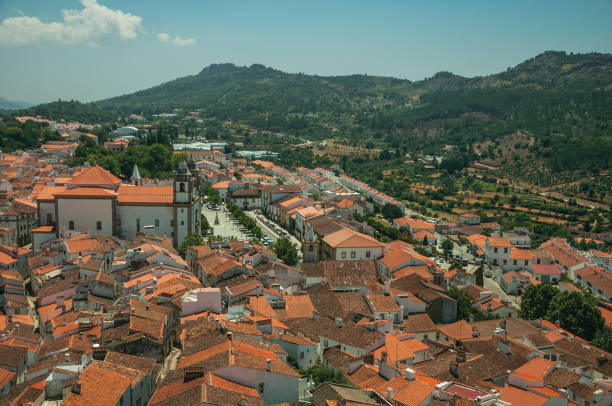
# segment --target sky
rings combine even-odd
[[[182,76],[195,74],[212,63],[232,62],[242,66],[258,63],[288,72],[327,75],[362,73],[420,80],[443,70],[470,77],[500,72],[546,50],[574,52],[612,52],[612,0],[565,1],[561,0],[499,0],[347,1],[183,0],[0,0],[0,97],[37,103],[74,99],[86,102],[138,91]]]

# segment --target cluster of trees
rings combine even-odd
[[[256,221],[245,213],[244,211],[231,201],[228,201],[226,205],[227,208],[236,220],[254,235],[258,239],[262,237],[263,235],[261,228],[258,226]]]
[[[0,126],[0,149],[4,152],[11,152],[18,149],[38,148],[42,144],[48,141],[57,140],[63,140],[60,136],[49,128],[47,123],[40,123],[29,120],[23,123],[15,119],[15,117],[10,115],[5,115],[1,117]]]
[[[612,331],[606,325],[600,311],[597,306],[597,299],[590,295],[576,292],[561,291],[547,283],[538,285],[531,285],[526,288],[521,297],[521,317],[529,320],[538,319],[545,319],[553,323],[559,323],[560,327],[584,339],[591,341],[594,345],[607,351],[612,351]]]
[[[201,234],[197,233],[193,233],[185,237],[178,250],[179,253],[184,256],[185,254],[186,248],[189,246],[198,246],[203,245],[205,241],[204,240]]]
[[[322,383],[328,382],[330,383],[346,385],[351,385],[344,375],[341,371],[332,369],[324,366],[320,364],[317,364],[305,370],[298,370],[299,373],[309,381],[312,379],[314,383],[315,387]]]
[[[203,196],[206,196],[209,202],[216,204],[220,203],[221,199],[218,190],[217,190],[212,187],[212,183],[208,182],[206,182],[200,186],[200,191]]]
[[[79,166],[86,162],[92,163],[95,162],[112,173],[119,177],[127,178],[131,175],[134,164],[138,165],[141,176],[145,177],[162,179],[172,176],[174,172],[181,160],[185,159],[185,156],[181,154],[174,154],[170,146],[158,144],[146,145],[132,143],[124,150],[119,152],[115,152],[107,150],[90,140],[86,140],[77,147],[73,156],[68,162],[68,166]]]
[[[271,248],[282,261],[286,264],[290,266],[295,266],[300,262],[301,258],[297,248],[294,246],[288,238],[283,237],[277,239]]]
[[[446,290],[447,295],[457,301],[457,320],[469,320],[471,315],[475,321],[478,321],[496,319],[500,317],[490,313],[484,313],[472,306],[472,302],[474,299],[470,294],[457,287],[451,287]]]

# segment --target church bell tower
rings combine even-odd
[[[303,251],[303,261],[306,263],[315,263],[319,262],[319,242],[317,238],[314,233],[312,226],[308,226],[308,231],[306,237],[302,245]]]

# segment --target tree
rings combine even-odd
[[[394,219],[402,217],[403,214],[400,208],[393,204],[387,203],[383,206],[382,211],[382,213],[385,218],[393,220]]]
[[[204,244],[204,240],[202,236],[196,232],[185,237],[181,245],[178,250],[181,255],[184,255],[188,246],[199,246]]]
[[[285,238],[278,238],[272,246],[272,250],[277,254],[278,258],[282,260],[286,265],[292,266],[296,265],[301,259],[298,253],[297,247],[296,249],[289,239]]]
[[[612,352],[612,330],[607,327],[603,327],[597,331],[593,339],[592,344],[597,347],[603,350],[608,352]]]
[[[442,249],[447,253],[452,251],[454,247],[454,242],[448,239],[445,239],[442,243]]]
[[[552,322],[559,321],[561,327],[587,340],[592,340],[600,329],[604,328],[605,322],[601,315],[601,311],[597,308],[595,301],[586,295],[576,292],[569,292],[565,291],[557,294],[551,301],[545,318]]]
[[[206,217],[204,214],[201,214],[201,234],[207,234],[207,233],[210,228],[210,226]]]
[[[327,382],[346,385],[350,383],[346,378],[342,372],[338,370],[336,371],[330,368],[324,366],[320,364],[316,364],[315,366],[311,367],[304,371],[300,371],[301,374],[309,380],[312,379],[316,387],[317,386],[322,383]]]
[[[469,319],[469,315],[472,314],[475,309],[472,306],[471,302],[474,298],[468,293],[456,287],[452,287],[447,290],[447,295],[457,301],[457,320],[465,319]]]
[[[548,284],[541,284],[537,285],[529,285],[524,291],[521,297],[521,317],[525,319],[532,320],[545,317],[552,299],[559,293],[558,289]]]

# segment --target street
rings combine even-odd
[[[262,232],[275,241],[277,239],[281,237],[267,226],[265,223],[260,220],[257,214],[253,211],[246,211],[245,213],[251,217],[256,220],[257,223],[262,230]],[[291,243],[300,247],[301,243],[295,236],[289,234],[289,239]],[[278,224],[277,227],[282,228]]]
[[[484,288],[490,291],[494,292],[499,295],[499,298],[510,301],[512,304],[518,308],[520,308],[520,297],[513,296],[506,294],[497,282],[495,277],[487,278],[489,277],[484,277]]]

